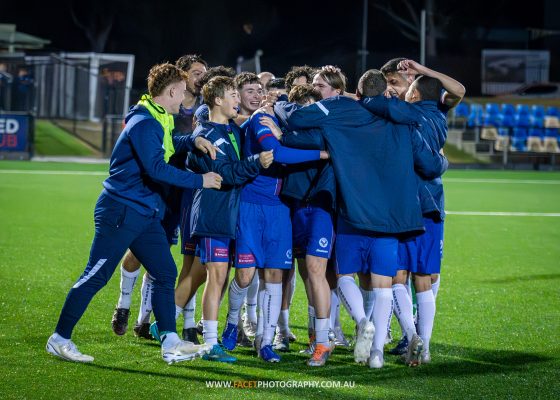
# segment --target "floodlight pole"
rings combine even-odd
[[[421,19],[420,40],[420,64],[425,65],[426,65],[425,54],[425,50],[426,44],[425,46],[426,38],[426,10],[422,8],[421,13]]]
[[[358,52],[361,56],[361,75],[366,71],[366,64],[368,52],[367,49],[367,42],[368,8],[368,0],[363,0],[363,9],[362,32],[362,44],[361,48]]]

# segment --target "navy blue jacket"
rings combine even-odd
[[[331,161],[326,160],[320,160],[299,164],[295,164],[286,166],[281,195],[323,207],[328,211],[334,211],[336,204],[336,181]],[[279,121],[283,132],[282,143],[289,147],[314,150],[327,150],[322,136],[313,130],[289,131],[287,121],[290,115],[302,106],[288,102],[286,96],[281,96],[274,106],[274,111]]]
[[[289,118],[289,125],[293,130],[315,127],[321,127],[333,164],[339,192],[338,213],[349,224],[355,228],[372,232],[395,235],[405,233],[424,231],[424,226],[418,196],[418,184],[415,170],[427,178],[433,178],[442,174],[447,167],[447,159],[431,149],[413,126],[395,124],[369,113],[355,100],[338,95],[295,111]]]
[[[203,184],[202,176],[180,170],[167,164],[164,159],[163,139],[164,133],[161,124],[153,118],[145,107],[136,105],[131,110],[125,119],[126,125],[116,143],[111,156],[109,176],[103,183],[104,189],[103,193],[116,200],[131,207],[143,215],[163,218],[166,206],[163,200],[168,193],[169,185],[173,185],[184,188],[201,188]],[[176,153],[184,153],[193,149],[193,137],[189,136],[172,137]]]
[[[257,176],[262,168],[257,154],[246,159],[239,159],[231,142],[228,133],[228,125],[219,124],[207,121],[200,124],[192,135],[196,136],[203,136],[217,147],[216,160],[212,160],[208,155],[197,152],[190,153],[187,159],[187,167],[197,173],[215,172],[223,177],[221,190],[209,189],[198,189],[194,191],[190,225],[191,236],[208,237],[222,237],[235,238],[235,234],[238,217],[242,185]],[[237,143],[240,143],[240,129],[231,121],[229,126],[236,138]]]
[[[441,103],[434,101],[421,101],[413,103],[409,103],[395,98],[386,98],[383,96],[377,96],[362,99],[361,103],[368,111],[397,123],[406,124],[415,124],[423,138],[433,150],[438,151],[443,148],[447,137],[447,129],[446,110],[441,110]],[[419,193],[423,214],[431,214],[436,213],[440,220],[444,220],[445,216],[445,209],[444,192],[441,177],[436,177],[435,179],[429,180],[421,180],[419,187]]]

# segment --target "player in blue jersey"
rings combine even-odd
[[[199,55],[184,55],[177,60],[175,65],[186,73],[186,88],[185,97],[179,108],[179,112],[174,115],[174,129],[173,134],[178,135],[190,134],[193,130],[193,113],[200,104],[200,89],[197,84],[201,77],[206,72],[207,64]],[[121,269],[120,294],[112,320],[113,331],[118,335],[122,335],[127,331],[132,292],[139,275],[141,265],[132,252],[127,251],[122,261]],[[162,221],[169,243],[173,245],[178,243],[179,226],[181,214],[181,204],[182,190],[173,186],[165,199],[167,204],[166,213]],[[134,332],[136,336],[148,339],[152,339],[149,332],[150,318],[152,309],[151,300],[151,293],[153,285],[153,278],[146,272],[143,277],[141,291],[141,303],[138,318],[134,328]],[[185,156],[173,156],[170,160],[171,165],[177,168],[184,169]],[[183,261],[183,266],[179,280],[185,275],[192,263],[192,257],[186,256]],[[183,338],[198,344],[198,340],[191,330],[189,336],[184,329]],[[194,306],[196,299],[189,302],[185,308],[194,311]],[[186,314],[185,321],[192,319]]]
[[[175,320],[173,316],[173,292],[177,272],[161,222],[165,211],[164,197],[170,184],[186,188],[220,188],[222,179],[217,173],[209,172],[202,176],[179,170],[167,164],[173,154],[193,150],[193,140],[190,136],[172,137],[173,113],[177,113],[186,89],[184,72],[169,63],[153,66],[148,77],[148,92],[126,117],[126,125],[116,144],[111,157],[109,176],[103,183],[104,188],[97,202],[94,214],[95,233],[88,262],[84,272],[69,292],[62,310],[54,333],[48,340],[46,348],[49,353],[69,361],[82,362],[93,362],[93,357],[82,354],[71,340],[73,330],[87,308],[94,295],[108,282],[126,249],[130,249],[154,278],[152,302],[161,327],[161,350],[163,359],[169,363],[189,360],[208,352],[210,347],[182,341],[175,332]],[[204,138],[195,138],[201,150],[215,153],[213,146]]]
[[[415,171],[428,178],[438,176],[447,168],[447,161],[438,152],[431,149],[412,126],[397,125],[373,116],[364,110],[355,100],[342,96],[335,96],[296,111],[289,117],[289,124],[294,129],[319,127],[331,154],[339,193],[336,251],[337,269],[341,299],[358,325],[358,335],[354,353],[355,360],[360,363],[368,361],[371,368],[381,368],[383,364],[383,348],[392,302],[391,279],[396,274],[397,262],[398,235],[413,234],[424,230],[418,198]],[[352,276],[359,271],[369,274],[375,298],[373,310],[373,327],[365,314],[362,297]],[[360,153],[355,153],[356,146],[360,147]]]
[[[232,362],[236,359],[226,354],[218,343],[218,312],[222,290],[226,282],[229,261],[233,254],[229,252],[234,244],[242,185],[257,176],[262,168],[267,168],[272,164],[273,156],[272,151],[265,151],[245,159],[240,150],[241,131],[231,120],[236,117],[239,100],[237,91],[231,78],[217,77],[210,80],[203,88],[204,101],[209,107],[209,121],[200,124],[194,135],[206,137],[217,148],[217,156],[214,162],[207,155],[190,154],[188,161],[188,168],[196,173],[215,171],[223,177],[221,190],[195,189],[191,221],[191,234],[196,239],[201,262],[206,267],[207,273],[206,284],[202,298],[204,342],[213,346],[212,351],[202,358],[214,361]]]
[[[444,197],[441,177],[422,183],[419,190],[426,229],[425,233],[417,237],[400,243],[399,247],[400,269],[393,282],[393,294],[395,302],[395,311],[403,332],[403,339],[394,351],[406,350],[405,362],[411,365],[416,365],[420,362],[429,363],[431,359],[429,348],[435,313],[435,299],[439,285],[439,276],[443,251]],[[434,71],[411,60],[401,59],[396,66],[398,78],[388,71],[390,63],[385,66],[386,74],[395,82],[394,92],[400,91],[410,80],[411,76],[416,77],[405,93],[405,102],[395,98],[388,99],[381,96],[365,99],[363,103],[366,108],[380,115],[399,123],[413,123],[417,125],[421,134],[432,148],[439,151],[443,148],[447,135],[447,111],[459,103],[463,97],[465,92],[463,85],[447,75]],[[412,273],[418,306],[418,333],[413,318],[412,300],[405,286],[408,273]],[[420,339],[423,345],[423,350],[419,359],[413,350]]]
[[[246,155],[256,154],[264,150],[274,150],[275,164],[244,187],[242,191],[236,248],[236,270],[235,277],[230,286],[229,297],[228,324],[222,335],[222,342],[226,348],[233,349],[236,344],[238,315],[244,296],[257,268],[259,268],[260,286],[265,290],[259,290],[257,331],[255,339],[255,347],[258,353],[265,361],[278,362],[280,358],[271,347],[280,311],[282,295],[282,271],[292,268],[292,231],[288,206],[280,198],[282,179],[282,172],[279,163],[290,164],[329,158],[327,152],[316,150],[304,150],[290,149],[281,145],[269,128],[261,123],[261,118],[267,114],[257,113],[248,119],[244,147]],[[268,115],[277,123],[275,117]]]

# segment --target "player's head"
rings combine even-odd
[[[407,58],[395,58],[388,61],[381,67],[381,71],[383,74],[387,82],[387,90],[391,96],[399,97],[403,101],[410,84],[405,75],[398,70],[398,64]]]
[[[213,112],[219,109],[219,112],[228,119],[236,118],[238,113],[237,109],[239,104],[239,96],[232,78],[222,76],[218,76],[213,78],[203,86],[202,93],[205,104],[207,104],[211,112]]]
[[[308,84],[304,84],[300,85],[297,85],[293,87],[288,96],[289,101],[301,105],[308,105],[316,102],[321,100],[321,95],[312,85]]]
[[[256,74],[249,72],[240,72],[234,79],[238,91],[240,96],[240,114],[245,115],[250,115],[260,107],[261,99],[262,101],[263,92],[261,84]]]
[[[286,74],[285,78],[286,91],[289,93],[294,86],[302,84],[309,84],[312,82],[315,71],[313,68],[306,65],[302,66],[293,66],[290,71]]]
[[[262,88],[266,88],[269,81],[275,79],[275,75],[270,72],[266,71],[260,72],[257,76],[261,84]]]
[[[285,80],[282,78],[276,78],[268,81],[266,85],[266,92],[273,91],[279,92],[282,94],[288,94],[286,93]]]
[[[441,83],[438,79],[430,77],[424,76],[419,76],[410,86],[406,94],[405,98],[407,102],[414,102],[424,100],[439,101],[443,87]]]
[[[218,76],[223,76],[233,78],[235,75],[235,71],[231,68],[220,65],[220,66],[211,67],[205,72],[198,82],[198,85],[201,89],[211,78]]]
[[[158,103],[168,112],[174,114],[178,113],[180,105],[185,96],[186,84],[186,74],[174,65],[169,63],[164,63],[153,66],[150,70],[147,80],[148,91],[152,98],[158,98]]]
[[[200,55],[191,55],[185,55],[181,57],[176,61],[175,65],[182,70],[187,73],[187,81],[186,86],[188,91],[194,96],[199,95],[200,93],[200,86],[198,86],[198,82],[207,70],[207,63],[202,59]]]
[[[381,71],[374,69],[370,69],[363,74],[360,78],[357,87],[356,94],[358,98],[368,97],[383,94],[387,88],[387,83]]]
[[[320,93],[323,99],[324,99],[343,94],[346,88],[346,78],[343,73],[339,70],[322,69],[317,72],[313,78],[313,85],[316,90]]]

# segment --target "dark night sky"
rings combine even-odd
[[[95,2],[74,1],[80,17],[104,18],[114,11],[115,17],[104,52],[134,54],[136,58],[135,71],[135,87],[141,87],[149,66],[162,61],[173,61],[181,55],[189,53],[200,53],[212,65],[223,64],[233,66],[238,55],[251,56],[257,48],[263,49],[262,67],[282,76],[291,65],[307,64],[317,66],[329,63],[341,66],[352,81],[356,76],[357,59],[356,52],[361,42],[362,0],[331,1],[279,0],[262,1],[248,0],[226,1],[145,1],[99,0]],[[558,37],[546,40],[486,43],[474,39],[475,28],[523,29],[528,27],[560,29],[560,18],[546,18],[551,15],[560,15],[558,2],[553,0],[533,0],[530,6],[514,7],[511,1],[502,0],[494,1],[483,0],[451,1],[435,0],[437,11],[451,18],[445,29],[446,39],[438,40],[439,58],[430,61],[430,65],[454,70],[462,66],[465,59],[478,62],[481,48],[508,48],[555,49],[560,45]],[[73,0],[49,2],[29,0],[24,3],[13,1],[3,4],[0,19],[1,23],[16,23],[18,31],[33,34],[51,40],[50,51],[90,51],[91,47],[83,31],[72,21],[69,5]],[[368,32],[368,68],[378,68],[386,59],[396,56],[419,57],[418,44],[402,36],[397,28],[383,13],[372,6],[375,1],[370,0]],[[252,24],[253,29],[250,35],[244,32],[243,24]],[[395,7],[402,7],[401,1],[393,0]],[[422,0],[410,0],[414,4],[423,4]],[[553,65],[557,65],[556,60],[557,54],[553,54]]]

